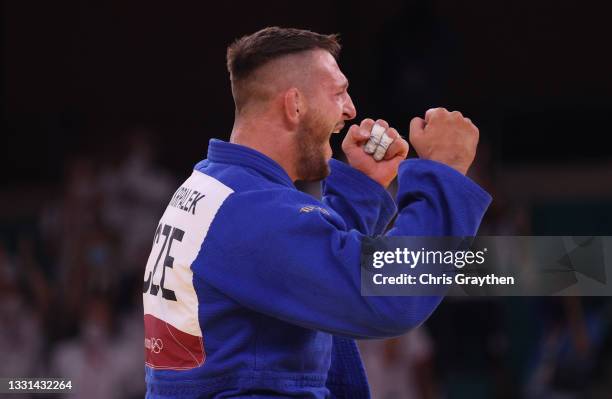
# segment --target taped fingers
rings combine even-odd
[[[371,136],[371,134],[374,124],[375,126],[375,122],[373,119],[367,118],[361,121],[359,128],[363,135],[368,137],[368,140]],[[372,154],[374,150],[372,147],[372,145],[368,145],[369,141],[364,147],[364,151],[369,154]]]
[[[360,126],[362,132],[370,126],[369,138],[364,146],[364,152],[371,155],[375,161],[380,161],[384,159],[390,159],[394,157],[398,154],[407,153],[407,144],[400,136],[396,129],[390,128],[387,122],[381,119],[380,119],[375,122],[370,119],[364,119]],[[394,146],[395,141],[399,139],[404,142]]]
[[[360,124],[360,128],[363,130],[368,132],[369,133],[371,132],[373,125],[374,127],[375,122],[374,120],[370,118],[365,118]]]
[[[387,133],[383,133],[380,141],[374,152],[373,156],[376,161],[380,161],[384,158],[387,151],[389,147],[394,140],[394,139],[390,137]]]
[[[370,138],[364,147],[364,151],[369,154],[374,154],[382,139],[384,135],[386,128],[377,123],[372,126]]]
[[[389,160],[399,156],[403,158],[407,156],[409,148],[409,143],[394,129],[392,128],[387,131],[387,133],[393,140],[389,146],[384,156],[384,160]]]

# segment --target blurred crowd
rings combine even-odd
[[[118,159],[100,159],[97,154],[82,154],[67,162],[63,185],[53,200],[45,202],[35,226],[29,229],[16,228],[4,234],[0,249],[0,377],[42,376],[70,378],[78,398],[121,398],[144,397],[144,381],[142,303],[142,276],[157,221],[178,180],[154,164],[154,152],[148,131],[139,129],[128,133],[127,151]]]
[[[41,376],[71,378],[78,398],[129,398],[144,397],[142,301],[142,277],[156,223],[180,179],[155,163],[155,149],[147,131],[135,130],[128,134],[127,151],[117,159],[105,159],[94,153],[81,155],[67,162],[63,185],[53,200],[44,203],[32,228],[3,229],[0,246],[0,377]],[[611,387],[609,323],[609,302],[604,299],[564,298],[448,298],[425,324],[403,336],[386,340],[362,341],[360,346],[375,399],[478,398],[517,398],[540,399],[607,398]],[[481,235],[528,235],[532,233],[528,205],[506,201],[494,183],[491,161],[483,154],[470,173],[495,199],[480,231]],[[300,184],[299,188],[316,196],[321,194],[316,184]]]

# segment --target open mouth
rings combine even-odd
[[[343,121],[342,123],[341,123],[337,125],[332,133],[338,133],[344,128],[345,124]]]

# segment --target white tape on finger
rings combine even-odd
[[[374,124],[372,128],[370,137],[368,141],[364,147],[364,151],[369,154],[373,154],[379,144],[386,129],[384,127],[377,124]]]
[[[373,156],[376,161],[379,161],[383,159],[389,147],[394,140],[389,136],[385,133],[382,137],[379,144],[376,148],[374,153]]]

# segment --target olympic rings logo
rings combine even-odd
[[[163,343],[162,339],[158,338],[152,338],[152,340],[151,351],[156,354],[160,353],[163,348]]]
[[[161,338],[158,338],[153,337],[149,338],[145,338],[145,347],[155,354],[159,354],[163,349],[163,342]]]

